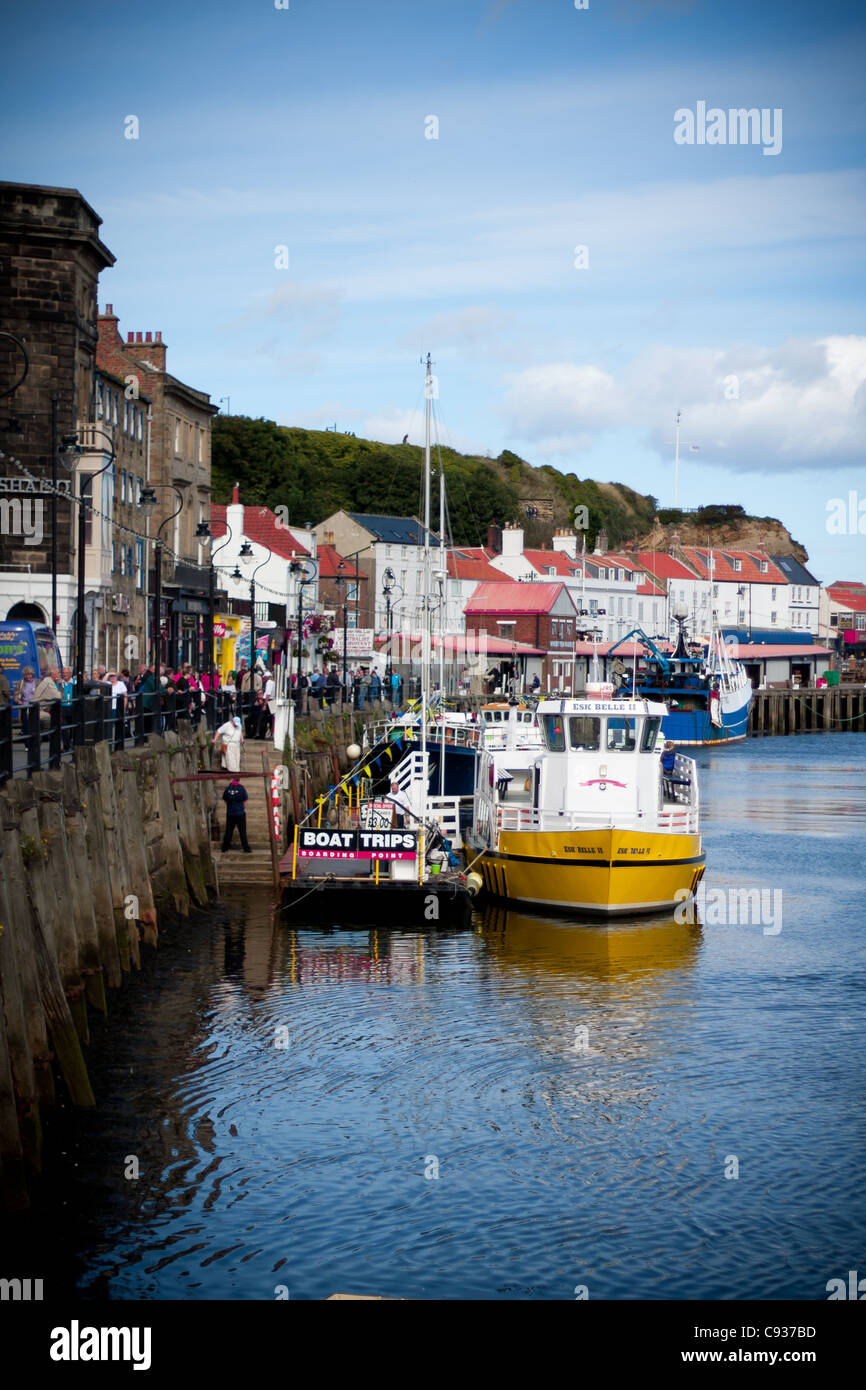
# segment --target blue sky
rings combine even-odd
[[[332,424],[377,438],[422,440],[422,353],[434,354],[441,441],[497,455],[504,448],[585,476],[621,481],[671,502],[674,413],[682,409],[680,503],[740,502],[754,513],[778,515],[808,550],[819,578],[866,577],[865,536],[828,534],[827,503],[853,490],[866,502],[866,340],[863,273],[866,26],[859,5],[695,0],[591,0],[583,11],[570,0],[369,0],[291,0],[284,11],[263,0],[192,5],[50,2],[5,16],[2,94],[6,178],[77,187],[104,219],[102,233],[118,264],[101,278],[100,303],[113,302],[122,331],[160,329],[169,345],[169,369],[240,412],[315,427]],[[760,144],[677,144],[674,112],[705,107],[781,110],[781,150],[769,155]],[[138,117],[139,139],[124,139],[124,120]],[[279,246],[288,247],[288,269],[275,266]]]

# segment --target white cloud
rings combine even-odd
[[[702,462],[739,471],[773,472],[836,468],[862,461],[866,447],[866,336],[832,336],[816,341],[791,339],[774,348],[684,349],[656,346],[634,357],[617,376],[589,364],[555,363],[521,372],[512,378],[503,403],[515,437],[532,442],[543,457],[590,447],[594,431],[623,427],[646,430],[650,445],[664,458],[670,458],[675,410],[683,410],[681,445],[687,451],[691,443],[700,445]]]

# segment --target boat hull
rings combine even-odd
[[[281,915],[284,925],[294,927],[326,925],[347,928],[363,924],[396,930],[433,931],[444,928],[465,928],[471,925],[473,898],[463,886],[452,882],[396,883],[332,879],[286,878],[281,883]]]
[[[581,831],[549,832],[519,831],[501,833],[497,850],[487,850],[477,865],[487,893],[500,900],[528,904],[544,909],[604,916],[669,910],[696,890],[706,866],[700,835],[640,832],[612,828]]]

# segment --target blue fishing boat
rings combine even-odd
[[[645,653],[619,672],[619,696],[664,701],[669,711],[662,720],[663,735],[678,745],[713,745],[742,740],[747,734],[752,685],[741,663],[733,659],[720,633],[714,632],[703,653],[695,656],[688,650],[684,621],[678,618],[679,630],[676,648],[671,655],[663,654],[639,627],[627,634],[608,651],[608,659],[615,657],[617,650],[632,639]]]

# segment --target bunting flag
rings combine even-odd
[[[394,754],[393,749],[389,746],[385,751],[387,752],[389,759],[393,759]]]
[[[358,774],[355,774],[352,779],[354,785],[357,787],[359,782],[359,778]]]
[[[366,764],[364,768],[364,772],[367,777],[372,777],[372,773],[371,768]]]

